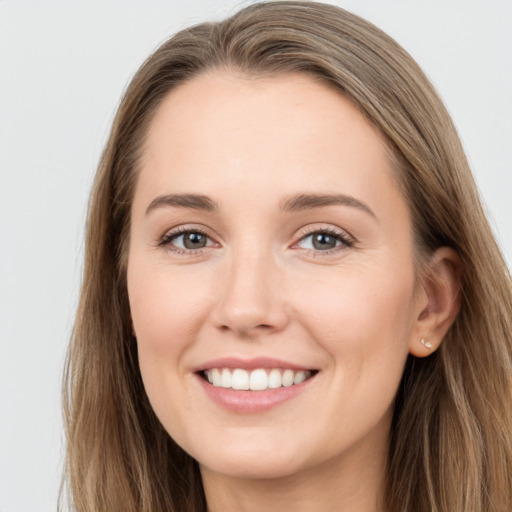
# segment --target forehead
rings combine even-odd
[[[356,107],[340,93],[319,80],[303,74],[287,74],[265,78],[256,78],[229,72],[214,71],[200,75],[171,91],[161,104],[150,125],[145,142],[141,164],[138,191],[148,196],[160,193],[189,192],[223,196],[247,190],[254,195],[261,193],[267,197],[284,189],[288,194],[305,190],[322,192],[331,191],[370,196],[379,203],[384,187],[392,188],[393,172],[388,149],[378,129],[362,115]]]

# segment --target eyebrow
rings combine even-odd
[[[346,206],[356,208],[376,218],[375,213],[363,202],[351,196],[343,194],[316,194],[302,193],[284,198],[281,202],[281,208],[285,211],[291,212],[336,205]]]
[[[170,194],[168,195],[159,196],[152,201],[147,208],[145,214],[147,215],[156,209],[163,207],[178,207],[204,211],[211,212],[219,210],[217,203],[207,196],[198,194]]]
[[[374,212],[363,202],[351,196],[343,194],[328,194],[306,193],[300,193],[284,198],[280,203],[281,209],[288,212],[293,212],[323,207],[341,205],[356,208],[376,218]],[[187,193],[188,194],[172,194],[159,196],[152,201],[147,208],[145,214],[147,215],[156,209],[163,207],[178,207],[192,209],[209,212],[214,212],[219,210],[218,204],[209,197],[204,195]]]

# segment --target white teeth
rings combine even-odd
[[[294,384],[298,384],[306,380],[306,372],[304,371],[299,371],[295,373],[295,375],[293,381]]]
[[[221,375],[220,370],[216,368],[212,370],[207,372],[206,373],[211,376],[212,384],[217,387],[221,387]],[[208,380],[210,380],[210,377],[208,377]]]
[[[250,390],[257,391],[269,389],[274,389],[282,387],[288,387],[302,383],[311,376],[312,372],[302,370],[296,371],[289,369],[282,370],[277,368],[269,370],[261,368],[250,371],[243,369],[214,368],[204,372],[205,376],[209,383],[216,387],[230,388],[236,390]]]
[[[268,388],[268,377],[266,371],[263,369],[258,369],[251,372],[250,379],[249,388],[252,390],[264,390]]]
[[[247,371],[242,369],[234,369],[232,376],[232,388],[238,390],[249,390],[249,375]]]
[[[279,388],[282,384],[281,373],[279,369],[272,369],[269,374],[268,377],[268,387],[272,389]]]
[[[221,384],[220,382],[221,387],[227,388],[231,388],[232,386],[232,380],[231,373],[228,369],[224,368],[222,371],[221,376]]]
[[[293,385],[294,378],[294,374],[293,370],[288,369],[286,370],[285,370],[282,376],[282,386],[287,387]]]

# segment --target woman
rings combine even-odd
[[[250,6],[222,23],[201,25],[182,31],[165,43],[145,62],[130,84],[118,112],[96,178],[89,211],[84,281],[67,371],[68,481],[75,510],[199,511],[252,510],[451,511],[506,511],[512,508],[512,361],[510,276],[487,224],[468,165],[450,117],[419,67],[394,41],[362,19],[332,6],[303,2],[272,2]]]

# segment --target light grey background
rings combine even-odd
[[[55,510],[63,455],[63,441],[60,406],[60,386],[62,367],[76,303],[81,269],[83,228],[88,190],[119,97],[140,63],[166,36],[193,23],[222,17],[248,2],[211,0],[163,1],[56,1],[0,0],[0,512],[34,512]],[[415,0],[340,0],[334,3],[362,15],[392,35],[417,59],[443,96],[460,132],[495,229],[508,260],[512,263],[512,176],[512,0]]]

